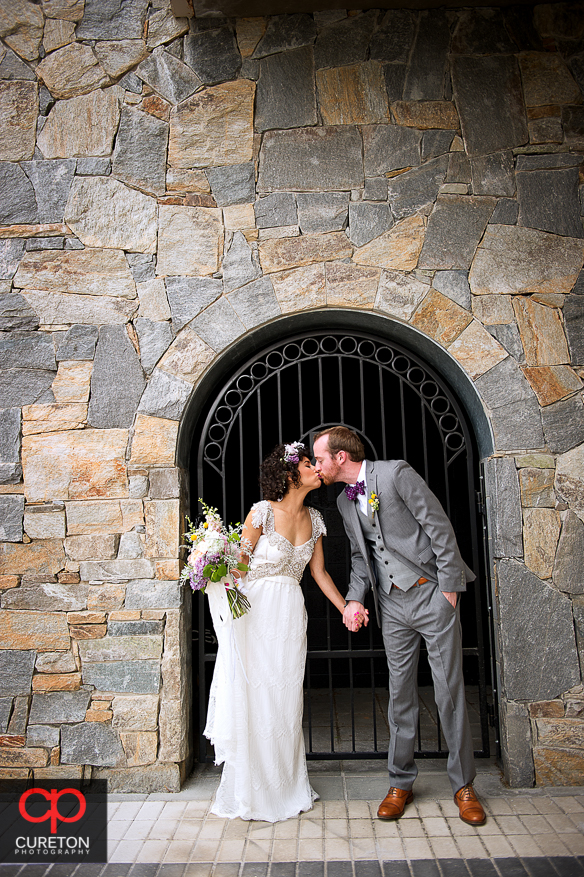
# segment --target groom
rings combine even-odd
[[[413,799],[412,787],[418,771],[414,759],[415,739],[418,717],[417,665],[422,636],[426,642],[441,725],[449,751],[447,768],[461,820],[473,825],[482,825],[487,817],[471,786],[475,775],[472,739],[466,708],[462,666],[461,630],[457,596],[475,576],[462,560],[449,519],[423,479],[403,460],[366,462],[360,437],[346,427],[336,426],[317,434],[313,447],[317,471],[325,485],[343,481],[346,485],[337,502],[351,546],[351,574],[343,621],[350,630],[355,629],[354,619],[365,614],[363,605],[366,593],[372,587],[377,619],[382,629],[389,670],[390,695],[388,715],[390,734],[388,765],[391,786],[377,813],[381,819],[398,819]]]

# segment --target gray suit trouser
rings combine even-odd
[[[437,583],[428,582],[404,592],[394,587],[387,594],[379,587],[378,593],[382,622],[382,630],[389,670],[389,705],[388,714],[390,733],[388,765],[391,786],[406,790],[411,789],[418,772],[414,759],[415,741],[419,713],[417,672],[421,638],[425,640],[434,684],[435,696],[443,734],[449,751],[447,767],[449,777],[454,793],[473,780],[476,774],[474,763],[472,737],[467,713],[462,668],[462,637],[459,604],[455,610],[439,589]]]

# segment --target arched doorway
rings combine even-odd
[[[490,755],[489,722],[493,717],[488,616],[480,475],[476,442],[466,414],[450,384],[419,353],[378,331],[338,327],[327,330],[314,328],[281,336],[231,365],[197,416],[190,462],[192,509],[198,496],[218,507],[227,522],[242,520],[251,504],[260,498],[257,475],[260,462],[277,442],[301,439],[310,444],[313,433],[338,422],[360,433],[370,458],[405,458],[426,480],[450,516],[466,561],[479,575],[462,602],[465,678],[473,700],[475,750],[478,756]],[[386,757],[387,750],[387,667],[379,629],[375,623],[352,637],[306,573],[302,584],[309,616],[305,714],[307,753],[313,759]],[[308,500],[323,512],[328,530],[325,548],[327,567],[342,591],[347,584],[350,564],[348,545],[336,507],[337,485],[314,492]],[[195,599],[194,652],[198,657],[198,693],[195,722],[202,732],[216,646],[207,607],[200,595]],[[424,654],[420,663],[421,720],[418,737],[418,756],[439,757],[446,754],[432,698],[431,678]],[[211,758],[206,740],[199,736],[199,761]]]

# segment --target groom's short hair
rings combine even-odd
[[[345,451],[352,462],[361,462],[365,457],[365,453],[363,444],[356,433],[344,426],[335,426],[320,432],[315,436],[314,441],[328,435],[328,450],[332,456],[340,451]]]

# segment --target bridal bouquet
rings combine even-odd
[[[188,581],[192,590],[204,592],[209,583],[224,582],[230,610],[234,619],[241,617],[251,609],[249,601],[233,576],[235,570],[245,572],[249,568],[242,561],[242,555],[251,553],[251,545],[241,536],[242,524],[225,526],[217,510],[209,506],[199,498],[204,514],[205,521],[197,526],[187,518],[189,529],[185,534],[185,539],[191,544],[187,562],[181,573],[181,581]]]

